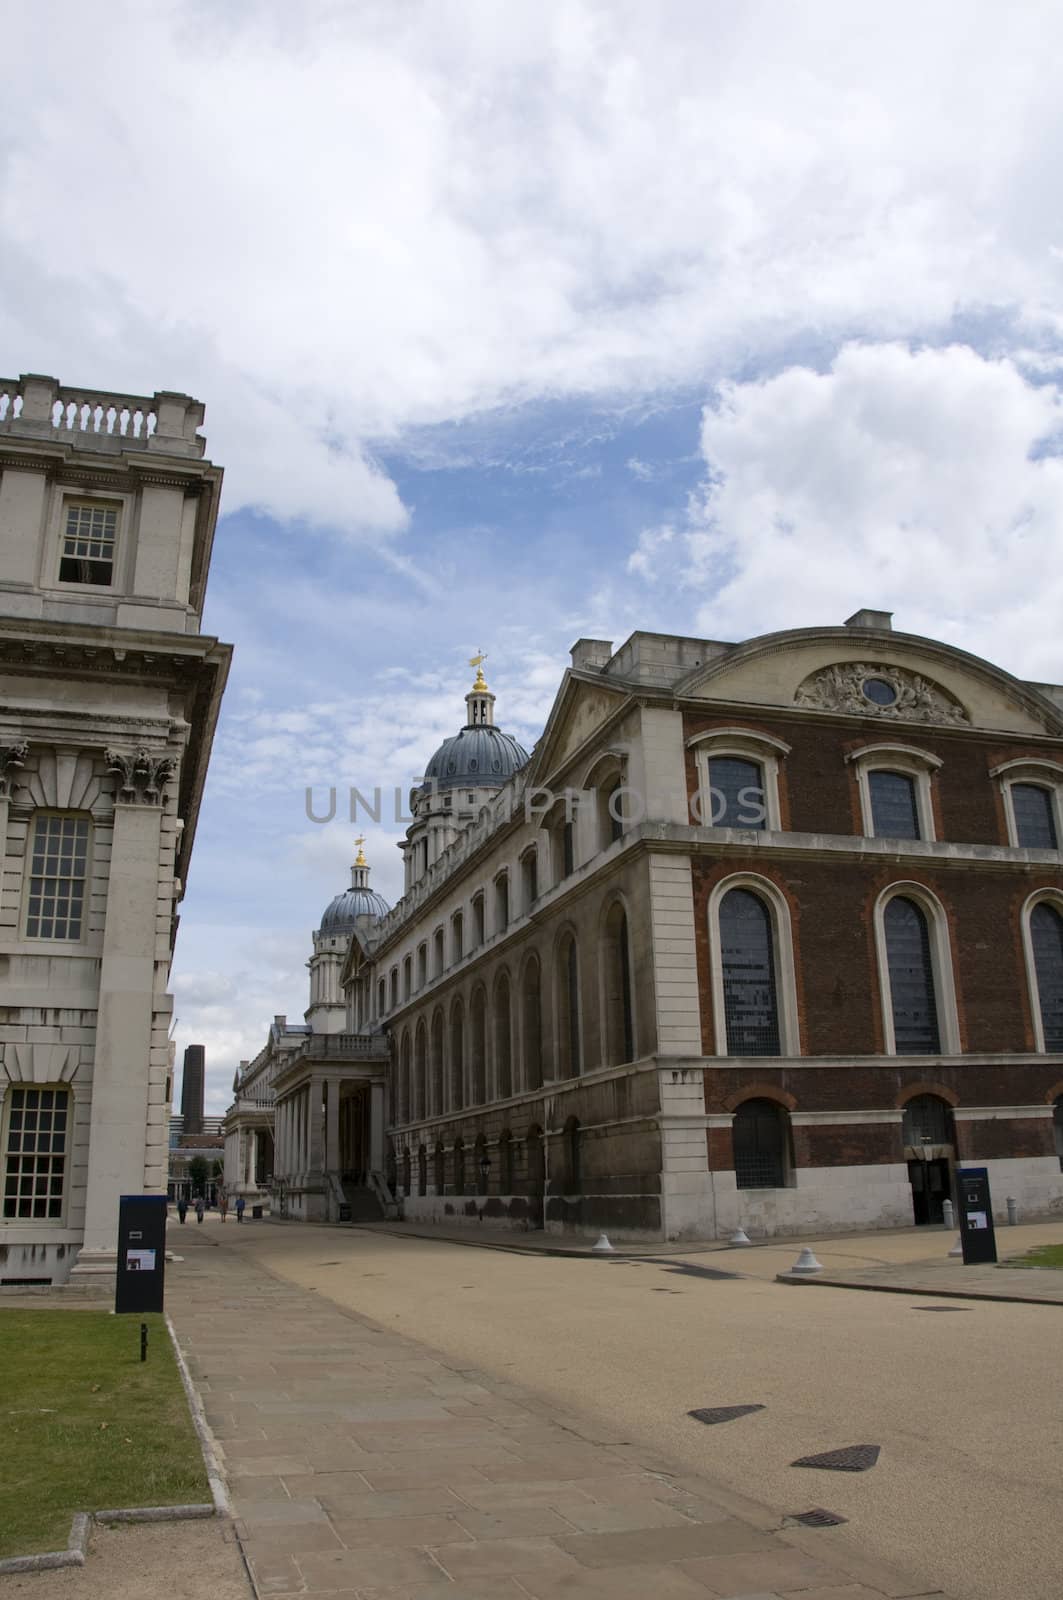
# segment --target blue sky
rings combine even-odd
[[[206,1043],[210,1107],[222,1110],[236,1062],[260,1049],[272,1014],[303,1010],[310,929],[346,878],[355,828],[306,821],[305,785],[408,785],[440,739],[461,723],[469,654],[483,646],[500,721],[530,745],[538,734],[576,637],[624,638],[636,626],[736,639],[777,627],[839,621],[861,604],[894,609],[899,627],[947,638],[1030,677],[1061,680],[1063,473],[1060,444],[1063,116],[1058,89],[1063,13],[1045,0],[1009,10],[982,0],[801,7],[685,0],[654,8],[632,0],[304,0],[114,2],[104,15],[26,7],[4,19],[8,80],[0,121],[0,371],[49,371],[65,382],[137,393],[181,389],[206,402],[208,453],[227,470],[205,625],[237,647],[182,917],[174,981],[178,1045]],[[392,900],[400,878],[393,823],[370,837],[374,882]]]

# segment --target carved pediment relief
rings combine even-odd
[[[881,720],[946,725],[968,725],[971,719],[968,712],[955,696],[923,675],[902,667],[862,662],[842,662],[820,669],[805,679],[797,689],[794,704],[800,707],[869,717]]]

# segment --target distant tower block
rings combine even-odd
[[[201,1134],[203,1130],[205,1079],[205,1046],[193,1043],[187,1047],[184,1054],[181,1111],[183,1119],[182,1130],[184,1135]]]

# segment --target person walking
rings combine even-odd
[[[202,1196],[198,1196],[195,1201],[195,1210],[198,1224],[202,1224],[204,1219],[205,1207],[204,1200]]]
[[[221,1221],[224,1223],[227,1216],[228,1202],[227,1193],[223,1190],[219,1193],[218,1200],[218,1208]]]
[[[246,1203],[243,1195],[239,1195],[236,1201],[236,1208],[237,1223],[242,1223]]]
[[[185,1222],[188,1209],[188,1201],[183,1195],[177,1202],[177,1209],[180,1223],[183,1225]]]

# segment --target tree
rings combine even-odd
[[[194,1156],[189,1164],[188,1174],[193,1194],[205,1194],[209,1177],[209,1167],[206,1159],[201,1156]]]

